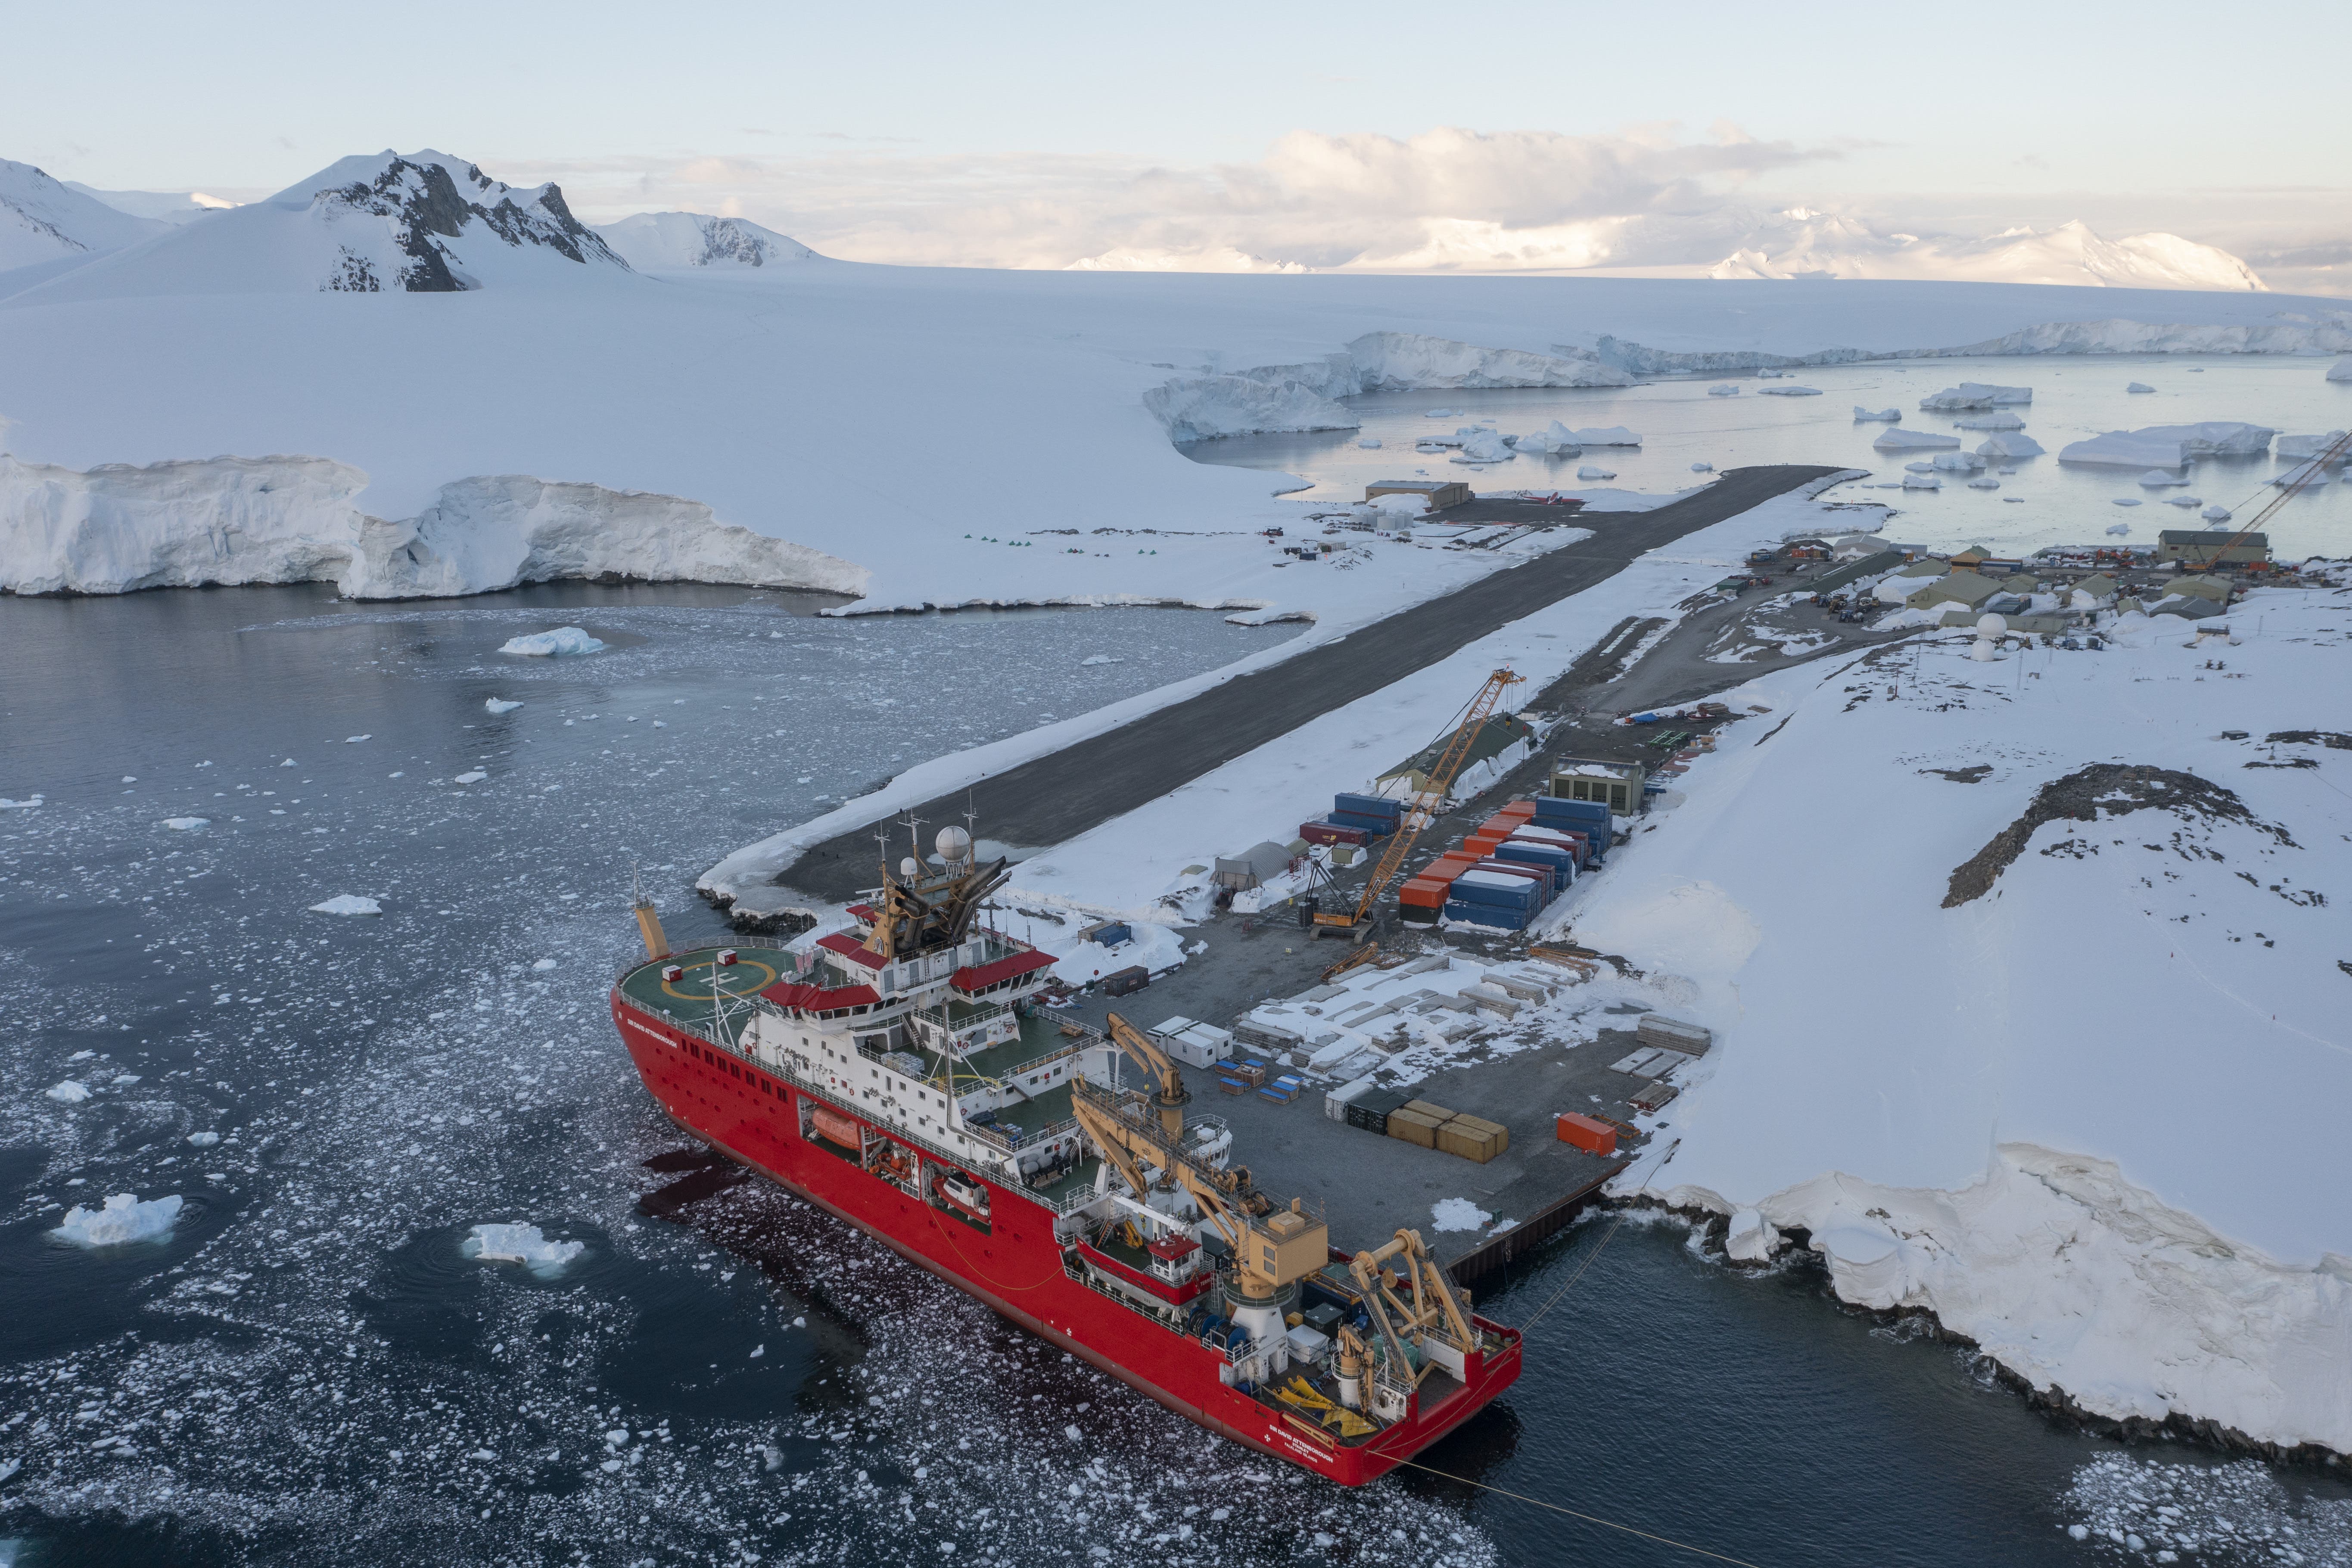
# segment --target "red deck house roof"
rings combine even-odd
[[[1034,973],[1049,967],[1057,961],[1054,956],[1039,951],[1032,950],[981,965],[961,967],[951,977],[951,987],[968,997],[1001,988]]]
[[[781,982],[764,988],[759,994],[783,1009],[824,1016],[850,1013],[877,1005],[880,999],[874,988],[866,985],[829,988],[792,982]]]
[[[818,939],[816,945],[871,970],[877,970],[883,966],[884,961],[881,955],[866,948],[855,938],[845,932],[835,932]]]

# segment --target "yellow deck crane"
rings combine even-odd
[[[1192,1098],[1183,1085],[1176,1065],[1149,1036],[1113,1012],[1106,1018],[1110,1040],[1142,1062],[1158,1084],[1151,1104],[1162,1131],[1172,1143],[1181,1144],[1184,1114],[1183,1108]]]
[[[1438,817],[1453,782],[1467,761],[1471,748],[1508,687],[1524,680],[1507,668],[1492,672],[1469,703],[1440,757],[1427,775],[1423,785],[1402,813],[1400,826],[1380,856],[1352,911],[1317,912],[1314,917],[1315,935],[1344,937],[1360,942],[1372,928],[1371,914],[1380,898],[1396,878],[1421,834]]]

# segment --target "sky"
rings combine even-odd
[[[2291,0],[2231,6],[1980,4],[1960,10],[1860,4],[1496,6],[1194,5],[1177,9],[1048,4],[992,9],[908,0],[884,9],[831,5],[412,4],[390,10],[276,4],[12,6],[5,31],[19,66],[0,100],[0,154],[97,187],[252,195],[282,187],[349,153],[435,146],[515,184],[554,178],[592,220],[656,206],[733,211],[858,258],[1054,266],[1105,247],[1273,247],[1317,266],[1366,245],[1399,253],[1432,219],[1540,228],[1634,217],[1651,225],[1801,204],[1892,226],[1972,235],[2080,216],[2105,235],[2158,228],[2287,265],[2352,264],[2351,116],[2334,78],[2352,53],[2352,5]]]

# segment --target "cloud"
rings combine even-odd
[[[1242,253],[1317,267],[1381,266],[1428,253],[1434,236],[1479,234],[1478,245],[1499,255],[1525,235],[1538,251],[1585,254],[1633,218],[1678,222],[1718,211],[1740,187],[1760,175],[1835,157],[1837,152],[1757,139],[1726,123],[1696,141],[1658,125],[1597,136],[1439,128],[1411,137],[1292,132],[1255,162],[1181,168],[1109,157],[1024,154],[961,157],[845,150],[801,158],[706,157],[535,165],[520,175],[561,180],[575,208],[604,220],[653,205],[711,210],[712,202],[732,196],[744,214],[836,256],[857,259],[1052,268],[1111,251],[1171,256]]]

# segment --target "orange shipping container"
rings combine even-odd
[[[1464,849],[1474,853],[1481,859],[1487,858],[1503,840],[1506,835],[1500,832],[1489,834],[1483,830],[1465,841]]]
[[[1559,1140],[1593,1153],[1605,1156],[1612,1155],[1616,1152],[1616,1129],[1609,1124],[1577,1113],[1561,1113],[1556,1117],[1556,1132]]]
[[[1523,823],[1532,819],[1536,812],[1535,804],[1529,800],[1517,800],[1506,805],[1497,811],[1496,816]]]
[[[1399,902],[1403,905],[1420,908],[1442,908],[1446,900],[1449,883],[1417,878],[1405,882],[1399,891]]]

